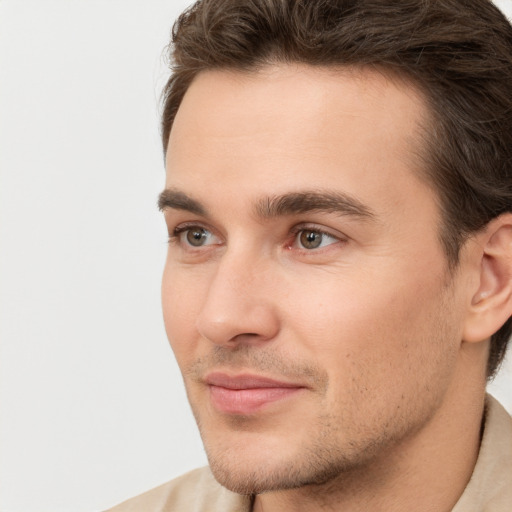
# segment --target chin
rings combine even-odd
[[[225,449],[219,448],[219,444],[214,444],[210,447],[205,443],[206,450],[211,471],[218,482],[228,489],[238,494],[251,495],[275,491],[291,489],[307,486],[323,485],[364,464],[362,460],[354,460],[345,456],[335,449],[331,450],[318,446],[299,444],[300,448],[293,450],[291,445],[287,451],[285,442],[275,443],[276,440],[251,444],[246,439],[245,446],[241,446],[234,443]]]
[[[299,470],[295,469],[287,464],[282,464],[276,465],[269,463],[251,467],[236,461],[229,463],[225,461],[213,459],[209,459],[212,472],[217,481],[223,486],[232,491],[239,494],[250,495],[260,494],[273,491],[296,488],[305,485],[310,482],[305,481]]]
[[[300,486],[302,481],[297,460],[297,454],[287,453],[286,442],[275,435],[264,435],[247,432],[231,432],[229,436],[222,435],[202,436],[211,471],[218,482],[229,490],[241,494],[249,495]]]

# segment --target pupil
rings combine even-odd
[[[193,246],[199,246],[203,245],[204,240],[206,236],[206,234],[204,230],[200,229],[195,229],[197,230],[189,230],[187,233],[187,241]]]
[[[305,248],[312,249],[319,247],[321,243],[322,237],[320,233],[312,231],[302,231],[300,238],[301,243]]]

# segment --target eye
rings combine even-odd
[[[297,233],[295,241],[298,246],[304,249],[312,250],[324,247],[330,245],[339,241],[337,238],[322,231],[315,229],[302,229]]]
[[[196,248],[211,245],[218,244],[219,242],[216,236],[208,230],[199,226],[185,226],[183,227],[177,227],[174,231],[172,238],[177,239],[182,245]]]

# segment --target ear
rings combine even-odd
[[[512,214],[506,213],[492,220],[483,231],[476,235],[480,262],[478,288],[472,297],[469,313],[466,319],[463,335],[463,340],[467,342],[479,342],[487,339],[500,329],[500,328],[512,314]]]

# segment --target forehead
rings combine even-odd
[[[190,86],[177,113],[170,136],[167,157],[167,186],[204,191],[204,185],[236,184],[241,195],[268,195],[270,186],[276,194],[316,186],[323,189],[337,187],[353,195],[389,194],[388,201],[392,203],[399,199],[397,181],[417,181],[419,162],[421,124],[427,117],[425,102],[417,89],[401,80],[393,79],[378,71],[342,68],[319,68],[303,65],[278,65],[251,72],[218,70],[200,73]]]
[[[259,122],[263,125],[273,124],[277,130],[286,120],[291,124],[301,121],[307,122],[312,132],[330,125],[336,116],[340,119],[345,115],[352,115],[362,119],[371,117],[376,132],[381,128],[388,129],[390,125],[414,128],[419,120],[427,117],[425,105],[421,92],[410,82],[384,70],[364,68],[332,67],[316,67],[299,64],[279,64],[252,71],[224,70],[210,70],[199,73],[189,87],[178,110],[170,137],[170,142],[176,138],[176,124],[181,129],[191,129],[195,134],[200,135],[199,128],[211,132],[221,127],[241,135]],[[231,121],[229,127],[222,124],[227,116]],[[368,126],[364,126],[366,135],[371,135]],[[240,104],[244,104],[245,109],[240,110]],[[193,124],[199,120],[201,125]],[[274,124],[279,118],[279,125]]]

